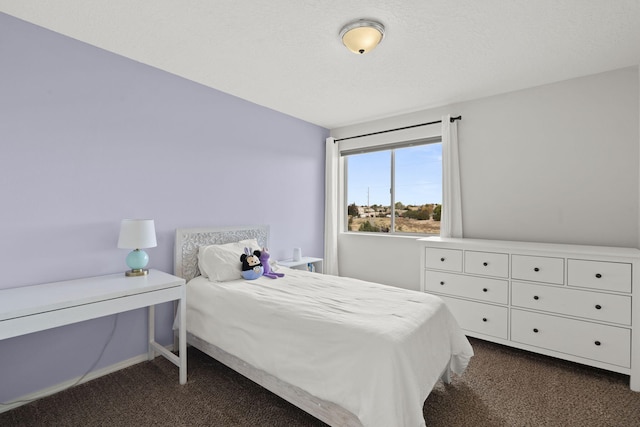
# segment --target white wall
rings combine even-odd
[[[458,124],[459,134],[464,236],[470,238],[637,247],[639,242],[640,100],[638,66],[623,69],[386,119],[332,130],[331,135],[337,138],[433,120],[446,113],[464,116]],[[411,244],[407,239],[384,236],[373,237],[344,232],[339,237],[340,274],[418,289],[419,274],[417,249],[414,256],[409,253]],[[372,254],[376,262],[362,261]]]
[[[354,233],[343,233],[338,240],[339,265],[340,275],[419,291],[420,264],[417,238],[400,236],[396,237],[373,233],[360,234]]]

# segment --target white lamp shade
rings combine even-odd
[[[148,248],[157,246],[154,220],[148,219],[124,219],[121,223],[120,233],[118,243],[118,248],[135,249]]]

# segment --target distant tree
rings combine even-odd
[[[373,225],[368,221],[366,221],[360,225],[359,230],[359,231],[372,232],[381,232],[380,227]]]
[[[404,210],[406,208],[405,205],[404,206],[402,202],[396,202],[395,205],[395,209],[398,210]]]
[[[431,217],[432,214],[434,209],[434,204],[426,204],[421,207],[421,210],[423,210],[427,211],[429,217]]]
[[[417,210],[407,210],[407,211],[403,213],[403,217],[408,218],[410,218],[420,220],[428,220],[430,217],[429,211],[424,209],[421,209]]]
[[[440,204],[436,204],[433,211],[433,220],[436,221],[440,221],[441,219],[441,211],[442,207]]]
[[[359,215],[359,211],[358,206],[354,203],[350,204],[352,205],[348,205],[348,215],[351,216],[357,216]]]

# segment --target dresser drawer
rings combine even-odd
[[[627,368],[630,367],[631,337],[630,329],[605,325],[542,314],[512,309],[511,314],[511,340],[517,342],[606,363]]]
[[[557,284],[564,284],[564,259],[560,258],[520,255],[512,255],[512,278],[524,280]]]
[[[437,271],[426,271],[426,276],[425,291],[473,299],[502,304],[508,304],[508,281],[495,279],[468,276]]]
[[[516,282],[514,281],[512,285],[511,304],[515,306],[596,320],[627,325],[631,324],[631,296],[606,294],[554,286],[548,286]]]
[[[449,271],[462,272],[462,251],[453,249],[426,248],[426,267],[431,268]]]
[[[598,261],[568,259],[568,286],[582,287],[606,290],[624,292],[631,292],[631,264],[627,263],[604,262]]]
[[[508,321],[508,309],[504,307],[463,300],[447,297],[441,297],[445,302],[457,321],[460,327],[464,330],[488,335],[504,339],[507,339]]]
[[[465,256],[464,265],[466,273],[497,277],[508,278],[509,273],[508,268],[508,254],[488,252],[465,251]]]

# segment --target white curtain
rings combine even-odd
[[[441,237],[455,237],[459,238],[463,237],[461,195],[460,179],[459,156],[457,129],[457,121],[451,122],[451,115],[442,116],[442,137],[443,167],[443,201],[441,219],[441,229],[440,233]]]
[[[339,153],[338,144],[330,136],[326,141],[325,187],[325,201],[324,260],[323,270],[325,274],[335,275],[339,276],[338,263],[338,218],[340,209],[339,204]]]

